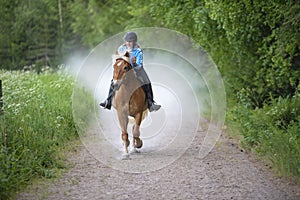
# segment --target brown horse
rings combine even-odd
[[[133,69],[130,63],[129,57],[129,53],[127,51],[126,54],[122,56],[118,55],[115,56],[115,62],[113,65],[114,70],[113,74],[113,78],[114,88],[115,94],[112,102],[113,106],[117,111],[117,113],[121,129],[122,129],[122,138],[124,149],[123,159],[129,158],[128,149],[129,143],[127,128],[129,120],[129,116],[134,117],[135,121],[132,132],[133,136],[132,145],[134,151],[136,147],[137,148],[141,148],[143,144],[140,138],[140,125],[143,119],[143,114],[147,111],[147,107],[146,96],[143,90],[139,81],[136,77]]]

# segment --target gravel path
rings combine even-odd
[[[173,163],[159,170],[141,173],[128,173],[112,169],[95,159],[86,149],[83,145],[79,145],[76,152],[68,160],[74,166],[57,180],[46,180],[32,186],[24,192],[18,195],[16,199],[123,199],[190,199],[256,199],[268,199],[273,200],[300,199],[300,187],[287,180],[275,177],[268,167],[255,159],[253,155],[244,152],[230,139],[222,135],[215,147],[204,159],[200,159],[198,155],[199,151],[199,138],[195,138],[192,144],[182,156]],[[124,162],[134,162],[134,159]]]

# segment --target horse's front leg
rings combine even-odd
[[[122,138],[124,150],[124,156],[127,156],[128,154],[128,147],[130,144],[130,142],[128,138],[128,133],[123,131],[122,132]]]
[[[132,152],[140,152],[135,148],[141,148],[143,145],[143,143],[141,139],[140,138],[140,126],[142,119],[142,114],[144,113],[138,113],[135,117],[135,125],[133,127],[132,133],[133,133],[132,150]]]
[[[123,144],[124,150],[122,157],[122,159],[128,159],[129,157],[128,151],[128,147],[130,143],[128,137],[127,129],[128,123],[128,115],[126,113],[122,112],[118,112],[118,116],[120,124],[120,126],[122,130],[122,134],[121,136]]]

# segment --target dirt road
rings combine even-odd
[[[239,149],[235,143],[226,137],[222,136],[215,147],[204,159],[200,159],[198,155],[199,149],[199,138],[195,138],[193,142],[181,157],[171,164],[161,169],[150,172],[136,173],[130,173],[113,169],[109,166],[105,165],[94,158],[86,149],[83,145],[78,146],[78,151],[69,158],[69,162],[73,164],[73,167],[59,179],[54,181],[42,181],[38,184],[29,187],[27,191],[18,195],[17,199],[123,199],[190,199],[263,199],[278,200],[295,199],[300,199],[300,187],[287,180],[275,177],[268,167],[255,159],[253,155],[248,154]],[[135,155],[131,160],[119,162],[133,162],[140,157],[146,157],[147,153],[142,153]],[[163,160],[163,155],[156,155]],[[157,158],[152,162],[160,162]]]

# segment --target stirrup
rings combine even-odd
[[[153,102],[149,108],[149,110],[150,112],[159,110],[161,107],[161,105],[158,105]]]

